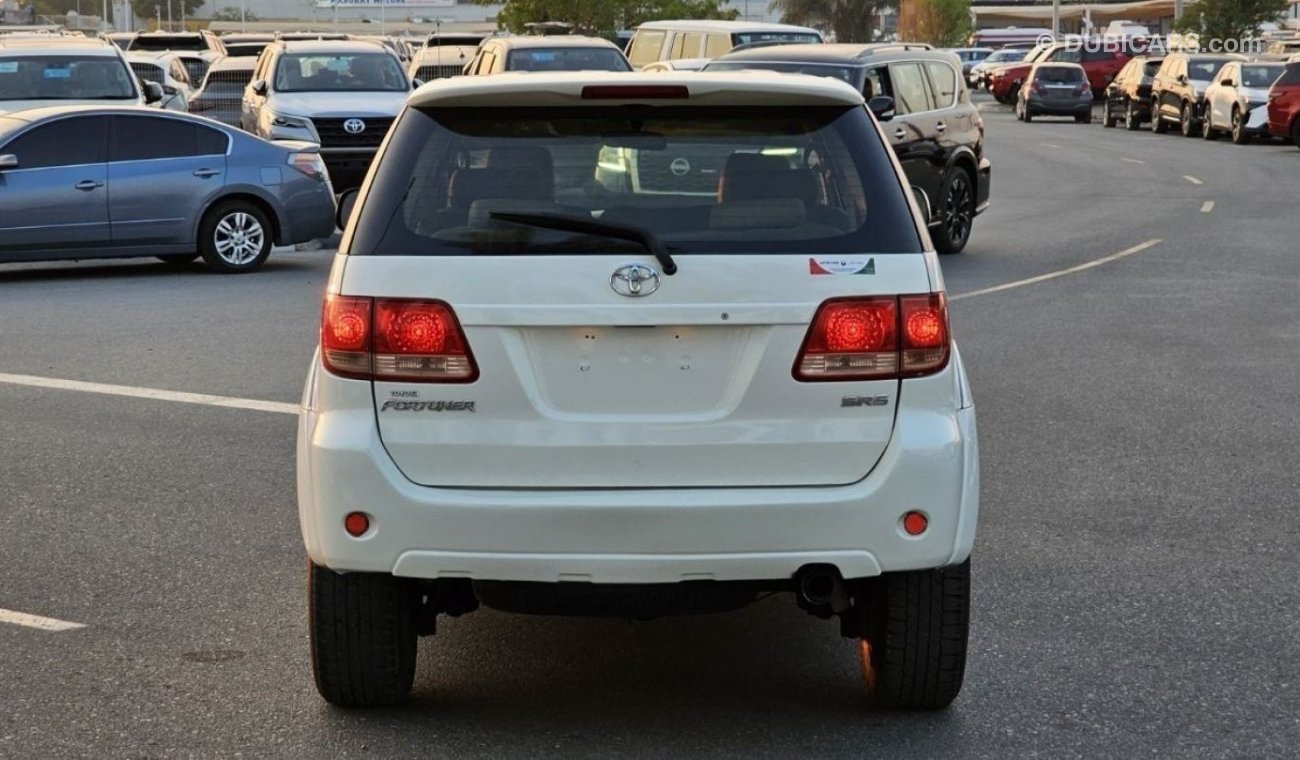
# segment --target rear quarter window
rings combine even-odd
[[[458,108],[439,111],[408,109],[397,123],[359,216],[348,252],[355,255],[500,255],[637,252],[636,245],[597,236],[542,230],[493,219],[493,213],[514,212],[558,215],[640,226],[651,231],[675,254],[794,254],[921,251],[921,245],[902,182],[864,107],[787,108],[657,107],[494,109]]]

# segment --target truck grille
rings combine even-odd
[[[643,190],[676,193],[712,194],[717,192],[720,178],[727,155],[714,152],[689,152],[684,155],[645,151],[639,151],[637,159],[638,179]]]
[[[427,65],[421,66],[416,70],[415,78],[419,79],[424,82],[429,82],[438,79],[460,76],[464,65],[459,63],[448,65]]]
[[[393,118],[359,117],[365,124],[365,130],[358,134],[352,134],[345,130],[344,125],[348,118],[318,118],[313,120],[322,148],[378,148],[394,120]]]

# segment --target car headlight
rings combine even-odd
[[[299,117],[275,113],[271,113],[271,126],[286,128],[309,129],[310,127],[309,120]]]

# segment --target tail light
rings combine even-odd
[[[1074,94],[1078,95],[1082,95],[1090,90],[1090,84],[1086,79],[1077,85],[1074,91]]]
[[[1044,88],[1040,82],[1035,79],[1031,84],[1031,90],[1035,92],[1040,93],[1044,92]]]
[[[919,377],[941,371],[947,364],[951,352],[945,294],[934,294],[836,299],[823,303],[816,313],[795,363],[793,375],[800,382],[848,381]]]
[[[327,179],[327,170],[322,158],[318,153],[308,152],[293,152],[287,159],[288,164],[301,173],[318,180],[323,181]]]
[[[462,328],[450,306],[442,302],[401,299],[379,299],[332,295],[326,298],[322,316],[321,349],[324,367],[334,374],[348,378],[403,382],[468,383],[477,380],[478,370]]]

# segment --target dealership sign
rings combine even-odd
[[[447,8],[456,6],[456,0],[318,0],[315,6],[326,8],[401,7],[408,8]]]

